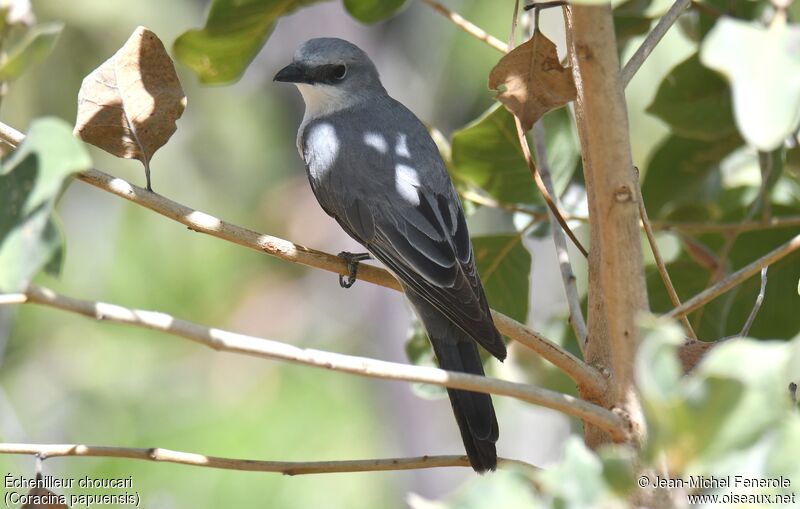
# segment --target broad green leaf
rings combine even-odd
[[[725,18],[720,19],[705,39],[701,49],[701,59],[703,64],[726,75],[731,84],[736,122],[743,137],[759,150],[770,151],[780,146],[800,122],[800,26],[786,24],[784,17],[777,16],[769,28],[764,28],[758,23]]]
[[[560,195],[565,191],[575,172],[580,161],[579,142],[574,127],[574,122],[567,107],[562,107],[544,115],[540,121],[544,124],[547,161],[549,166],[556,194]]]
[[[390,17],[397,13],[405,5],[405,0],[343,0],[344,6],[350,15],[362,23],[374,23]]]
[[[733,117],[730,89],[725,81],[716,73],[703,66],[700,62],[698,54],[694,54],[674,68],[663,80],[653,101],[647,109],[649,113],[653,114],[672,127],[673,133],[681,137],[704,140],[715,140],[735,134],[736,129]]]
[[[442,501],[432,501],[412,493],[408,498],[408,503],[411,509],[481,509],[492,507],[507,509],[541,509],[548,506],[537,500],[531,488],[530,481],[521,473],[508,469],[499,470],[490,475],[480,476],[471,476],[470,480],[453,494]]]
[[[614,28],[618,46],[621,50],[630,39],[648,33],[653,20],[661,16],[667,11],[671,4],[670,0],[627,0],[625,1],[612,3],[613,7]]]
[[[706,378],[707,381],[728,379],[740,383],[746,390],[736,409],[722,425],[717,426],[709,452],[716,454],[722,454],[754,438],[788,413],[791,407],[787,389],[788,385],[792,380],[789,365],[792,343],[780,341],[758,341],[747,339],[736,339],[717,346],[696,369],[696,376]],[[707,408],[702,411],[711,411]]]
[[[734,151],[743,142],[736,132],[726,137],[711,142],[686,138],[674,135],[669,137],[657,148],[648,164],[642,187],[643,196],[649,213],[652,217],[665,217],[684,205],[702,206],[707,203],[714,207],[721,188],[719,170],[720,165],[724,158]]]
[[[454,133],[452,137],[452,155],[454,170],[458,177],[480,187],[496,200],[507,203],[543,203],[526,163],[521,150],[513,117],[499,102],[476,120]]]
[[[603,477],[607,485],[615,495],[622,497],[629,495],[636,488],[634,466],[637,460],[636,455],[632,449],[620,446],[613,446],[611,447],[603,447],[599,452],[603,467]]]
[[[554,497],[554,503],[549,507],[555,507],[567,509],[581,509],[593,507],[613,508],[618,507],[624,507],[614,494],[614,490],[608,485],[603,474],[603,463],[598,455],[587,448],[579,437],[573,435],[568,438],[565,444],[564,458],[561,463],[549,468],[537,472],[536,477],[544,492]]]
[[[437,366],[431,345],[424,328],[418,318],[413,317],[408,333],[405,345],[406,354],[409,360],[412,364],[432,367]],[[447,396],[445,388],[435,385],[419,383],[413,383],[412,388],[413,392],[418,396],[424,399],[440,399]]]
[[[757,315],[750,332],[751,336],[782,339],[794,337],[800,330],[800,313],[797,313],[798,305],[797,282],[800,277],[800,253],[793,253],[769,267],[764,304]],[[695,330],[701,340],[710,341],[738,334],[741,330],[754,304],[760,288],[760,277],[756,275],[705,305],[699,323],[697,313],[690,315]],[[776,229],[766,229],[742,233],[731,250],[729,272],[733,272],[770,251],[796,234],[796,227]],[[706,288],[710,283],[711,272],[700,266],[684,253],[666,267],[681,301],[687,300]],[[647,284],[650,307],[654,313],[667,312],[673,308],[655,267],[647,267]],[[703,235],[698,239],[716,252],[720,249],[722,239],[717,235]],[[773,213],[777,215],[787,215],[787,209],[773,205]],[[720,221],[731,221],[735,219],[723,217]]]
[[[682,369],[676,355],[677,348],[683,341],[683,335],[680,329],[673,323],[665,321],[656,321],[644,324],[644,338],[639,347],[635,364],[635,373],[638,387],[643,397],[652,404],[662,405],[667,404],[673,399],[676,392],[676,387],[682,375]]]
[[[63,24],[59,22],[55,22],[34,26],[14,47],[9,50],[7,59],[0,66],[0,81],[10,81],[16,79],[29,67],[43,60],[52,50],[63,28]]]
[[[238,80],[263,46],[274,28],[276,22],[279,18],[305,6],[317,3],[322,0],[213,0],[204,28],[189,30],[177,38],[173,47],[176,58],[195,72],[203,84],[225,84]]]
[[[34,121],[25,140],[15,152],[3,162],[0,174],[0,290],[6,292],[23,290],[38,271],[48,264],[53,268],[53,256],[58,257],[62,248],[60,231],[51,216],[55,202],[71,174],[90,168],[91,161],[83,145],[71,135],[72,128],[60,119],[47,118]]]
[[[491,307],[523,323],[526,321],[528,310],[528,295],[531,264],[531,255],[522,244],[520,234],[502,234],[498,235],[476,237],[472,238],[477,266],[487,298]]]

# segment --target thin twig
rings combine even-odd
[[[800,226],[800,216],[788,216],[776,217],[772,216],[766,221],[762,220],[731,223],[709,223],[697,222],[663,221],[655,220],[651,221],[651,227],[658,231],[680,231],[686,233],[725,233],[733,231],[746,232],[758,230],[786,228]],[[547,220],[547,213],[534,206],[523,204],[515,204],[498,201],[475,190],[463,190],[459,192],[463,198],[479,205],[500,209],[510,212],[527,214],[539,221]],[[566,221],[590,222],[588,216],[561,213]],[[643,228],[641,221],[639,226]]]
[[[680,306],[665,314],[665,316],[673,318],[685,315],[703,306],[709,302],[757,273],[763,268],[769,266],[800,248],[800,234],[772,251],[730,275],[685,302]]]
[[[25,303],[27,300],[27,296],[23,293],[14,293],[10,294],[0,294],[0,305],[17,304]]]
[[[644,202],[640,184],[638,180],[638,167],[635,171],[637,179],[637,198],[640,216],[657,268],[665,288],[673,306],[678,307],[681,305],[680,299],[673,285],[665,264],[658,248],[654,233],[650,223]],[[694,340],[698,339],[687,316],[681,316],[680,320],[683,324],[686,332],[689,337]]]
[[[515,0],[514,4],[514,8],[513,10],[511,27],[508,44],[508,48],[513,48],[515,44],[515,35],[518,22],[519,10],[519,0]]]
[[[773,162],[771,157],[763,157],[759,152],[759,161],[761,172],[761,180],[758,193],[750,205],[746,214],[742,219],[742,222],[748,222],[755,216],[762,204],[762,198],[766,194],[770,176],[773,168]],[[741,226],[728,232],[727,231],[725,242],[717,257],[720,262],[717,271],[712,273],[707,284],[709,285],[721,279],[729,266],[728,259],[738,238],[743,231]],[[695,323],[699,325],[704,315],[704,309],[702,309],[695,315]],[[769,219],[762,216],[762,221]]]
[[[739,335],[741,337],[746,337],[748,334],[764,300],[767,281],[767,275],[768,267],[761,268],[761,280],[759,292],[753,307]]]
[[[493,36],[487,33],[479,27],[467,20],[457,13],[449,9],[440,3],[434,0],[422,0],[422,2],[435,10],[447,18],[458,27],[470,35],[484,42],[493,48],[505,54],[509,50],[509,46]]]
[[[288,476],[327,473],[343,473],[423,469],[445,467],[470,467],[467,456],[450,455],[356,460],[295,462],[291,461],[271,461],[218,457],[159,448],[137,448],[98,446],[78,444],[46,444],[0,443],[0,454],[34,455],[43,459],[59,457],[99,457],[131,459],[180,464],[208,468],[245,471],[281,473]],[[537,471],[537,467],[521,461],[498,458],[498,466],[520,466]]]
[[[569,320],[582,351],[586,349],[587,330],[576,285],[576,280],[569,257],[565,235],[552,211],[549,211],[550,225],[568,305],[570,312]],[[550,195],[556,199],[556,194],[553,185],[547,157],[545,127],[541,119],[533,127],[534,148],[536,152],[539,172],[543,182]]]
[[[515,115],[514,117],[519,141],[522,151],[530,172],[549,209],[555,216],[560,226],[570,238],[574,244],[583,255],[587,257],[588,253],[569,227],[550,194],[544,184],[533,160],[524,129],[519,118]]]
[[[669,10],[661,18],[653,29],[646,37],[644,41],[623,68],[621,72],[621,78],[624,89],[627,86],[635,74],[667,32],[687,7],[691,4],[691,0],[676,0]]]
[[[86,316],[92,319],[130,325],[159,331],[182,337],[216,350],[285,361],[373,378],[424,383],[476,392],[504,395],[556,410],[581,419],[607,431],[616,438],[622,438],[625,434],[624,423],[619,416],[602,407],[571,396],[529,385],[464,373],[447,371],[437,368],[409,365],[297,347],[285,343],[203,326],[171,316],[165,313],[127,308],[112,304],[75,299],[57,293],[49,289],[32,286],[26,292],[29,303],[39,304]]]
[[[288,261],[344,275],[350,274],[347,263],[336,255],[308,248],[277,237],[259,233],[224,221],[203,212],[191,208],[95,169],[91,169],[80,173],[76,176],[79,180],[151,210],[163,216],[178,222],[197,232],[207,234]],[[496,326],[501,333],[534,351],[560,369],[580,386],[590,390],[604,391],[608,380],[596,369],[588,365],[560,346],[502,313],[492,310],[492,315]],[[358,279],[399,291],[401,286],[387,270],[368,264],[360,264]],[[25,135],[0,121],[0,138],[15,147],[24,140]]]

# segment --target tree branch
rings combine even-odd
[[[421,1],[448,19],[458,27],[470,35],[484,42],[493,48],[503,53],[508,52],[509,46],[493,36],[487,33],[479,27],[470,22],[457,13],[449,9],[440,3],[434,0],[423,0]]]
[[[739,335],[740,337],[744,337],[748,335],[754,321],[762,305],[765,295],[767,280],[767,273],[768,267],[761,268],[761,280],[759,292],[753,307]]]
[[[42,444],[0,443],[0,454],[34,455],[43,459],[58,457],[96,457],[119,458],[171,463],[201,467],[231,470],[280,473],[288,476],[327,473],[343,473],[404,470],[446,467],[470,467],[467,456],[430,456],[357,460],[296,462],[286,461],[271,461],[217,457],[160,448],[135,448],[100,446],[77,444]],[[518,460],[498,458],[498,466],[522,466],[528,469],[537,469],[537,467]]]
[[[570,313],[569,320],[577,339],[582,352],[585,351],[587,336],[586,324],[584,319],[576,284],[576,279],[570,261],[565,234],[551,210],[549,216],[551,229],[563,283]],[[534,147],[537,155],[538,169],[544,184],[551,196],[556,197],[548,162],[545,138],[545,127],[541,120],[534,125],[533,130]]]
[[[102,190],[118,196],[182,224],[194,231],[210,235],[288,261],[344,275],[349,275],[347,263],[341,258],[332,254],[308,248],[277,237],[259,233],[224,221],[203,212],[193,209],[96,169],[92,169],[78,174],[76,178]],[[492,315],[499,332],[531,349],[560,369],[580,387],[595,388],[599,391],[604,391],[608,380],[598,371],[558,345],[502,313],[492,310]],[[358,279],[396,290],[401,291],[399,283],[388,271],[368,264],[359,264]],[[24,140],[25,135],[0,121],[0,138],[15,147]]]
[[[692,0],[677,0],[659,21],[621,71],[621,77],[623,88],[627,86],[635,74],[667,32],[687,7],[692,4]]]
[[[638,181],[638,168],[636,169],[637,183],[636,190],[640,216],[657,268],[665,288],[673,306],[680,307],[680,300],[673,285],[657,244],[654,233],[649,220],[643,198],[640,185]],[[694,340],[698,339],[687,316],[683,316],[679,318],[683,324],[686,332],[689,337]]]
[[[687,233],[717,233],[724,234],[735,231],[746,232],[757,230],[786,228],[800,226],[800,216],[790,216],[776,217],[772,216],[767,220],[747,221],[739,223],[713,223],[651,220],[650,222],[652,229],[660,231],[670,231],[675,230]],[[539,221],[547,220],[547,212],[531,205],[500,202],[490,197],[473,190],[462,190],[460,193],[463,198],[476,204],[499,209],[514,213],[524,213]],[[561,213],[565,220],[589,223],[589,216]],[[639,227],[644,228],[644,224],[640,222]]]
[[[561,227],[570,238],[573,243],[584,256],[588,256],[588,253],[569,227],[543,182],[531,155],[531,153],[525,133],[525,131],[519,118],[515,114],[514,118],[519,141],[522,151],[528,167],[537,187],[551,212],[555,217]]]
[[[79,314],[98,320],[130,325],[159,331],[182,337],[217,350],[252,356],[286,361],[374,378],[424,383],[476,392],[504,395],[556,410],[581,419],[605,430],[615,437],[624,437],[624,422],[619,416],[602,407],[574,397],[529,385],[464,373],[447,371],[440,369],[395,363],[310,349],[304,349],[276,341],[203,326],[173,317],[165,313],[127,308],[112,304],[74,299],[48,289],[31,286],[26,292],[28,302],[44,305]]]
[[[593,365],[606,367],[610,372],[612,380],[608,392],[597,399],[604,407],[612,408],[625,414],[631,426],[629,440],[636,443],[644,436],[644,419],[633,377],[633,365],[638,335],[637,321],[639,313],[648,309],[639,231],[639,215],[628,128],[628,121],[610,5],[575,4],[565,7],[570,61],[577,92],[575,108],[589,207],[592,252],[589,257],[589,338],[585,359]],[[609,438],[590,429],[585,437],[588,446],[598,446]]]
[[[763,268],[769,266],[800,248],[800,234],[758,259],[723,279],[685,302],[680,306],[665,314],[666,317],[675,318],[685,315],[703,306],[709,302],[757,273]]]

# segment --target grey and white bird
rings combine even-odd
[[[478,344],[502,361],[506,356],[506,348],[493,322],[479,277],[462,207],[437,148],[423,123],[406,107],[389,96],[382,85],[376,67],[364,51],[343,39],[315,38],[300,45],[291,63],[277,73],[273,80],[296,84],[305,102],[305,114],[297,134],[297,147],[306,165],[310,185],[320,205],[351,236],[396,276],[423,324],[441,369],[484,375]],[[496,443],[500,433],[490,395],[459,390],[447,390],[471,466],[478,472],[496,469]]]

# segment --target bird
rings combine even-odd
[[[442,369],[485,376],[478,344],[502,362],[506,356],[506,346],[494,323],[477,268],[463,209],[440,153],[424,124],[406,107],[386,92],[374,63],[364,51],[352,43],[339,38],[314,38],[299,45],[290,63],[278,71],[273,81],[295,83],[305,103],[305,112],[297,133],[297,148],[305,164],[310,187],[323,210],[336,221],[347,234],[367,249],[364,255],[340,253],[350,264],[350,280],[339,282],[346,288],[354,282],[358,262],[370,256],[381,262],[396,277],[424,327],[438,363]],[[499,429],[492,399],[488,394],[452,389],[447,391],[471,467],[478,473],[496,470]]]

